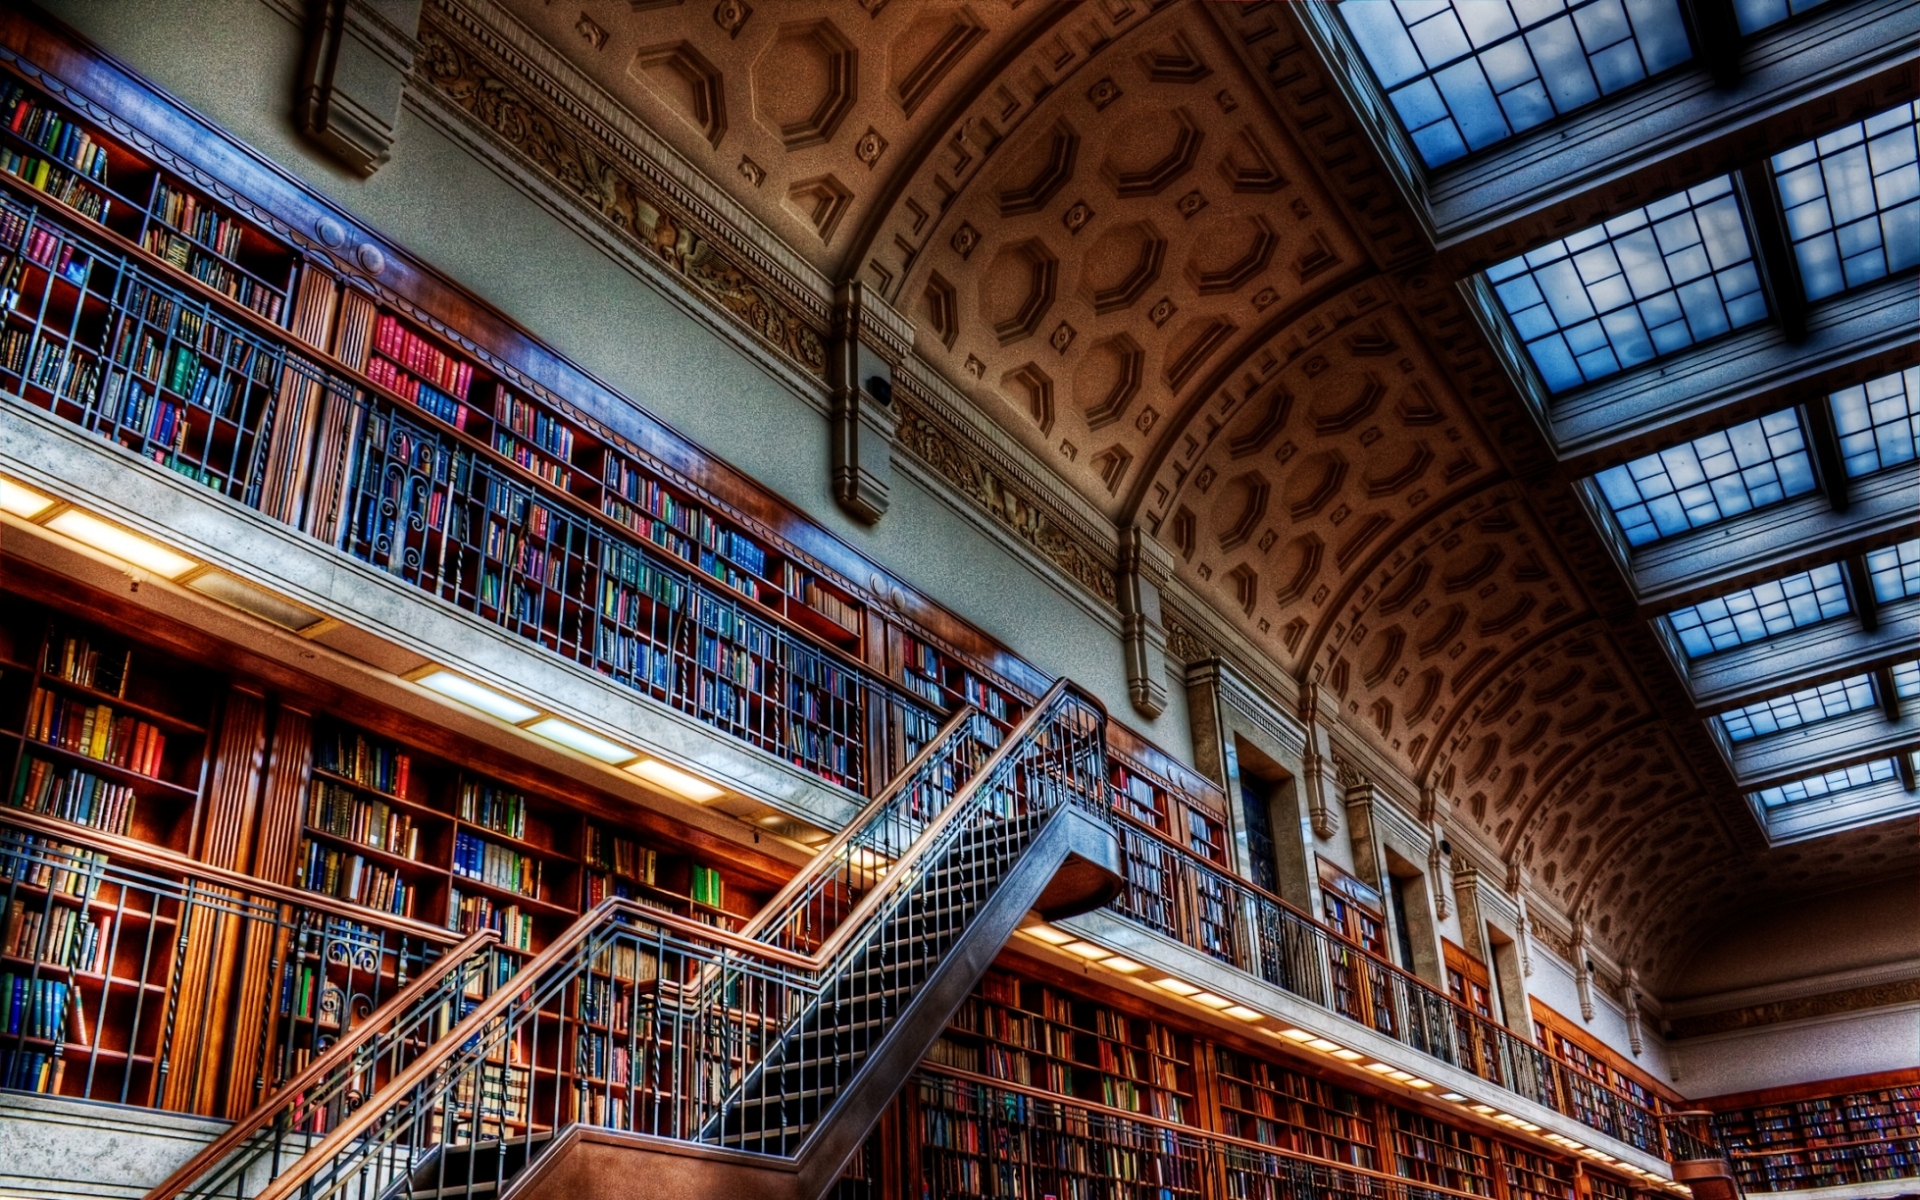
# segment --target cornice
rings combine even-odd
[[[1696,1016],[1667,1019],[1669,1041],[1730,1035],[1761,1027],[1818,1021],[1874,1010],[1898,1010],[1902,1008],[1920,1011],[1920,976],[1818,994],[1739,1007]]]
[[[1909,959],[1859,968],[1829,972],[1784,982],[1742,988],[1666,1002],[1663,1015],[1676,1020],[1747,1008],[1920,979],[1920,959]]]

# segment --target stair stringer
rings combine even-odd
[[[928,983],[917,991],[794,1157],[784,1158],[584,1125],[567,1126],[549,1149],[505,1188],[501,1200],[815,1200],[828,1190],[906,1080],[1026,916],[1044,896],[1050,916],[1058,917],[1104,905],[1121,885],[1121,851],[1117,835],[1107,823],[1072,805],[1057,810],[981,908]],[[1071,894],[1050,886],[1071,880]]]

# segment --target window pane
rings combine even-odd
[[[1428,167],[1438,166],[1537,125],[1690,59],[1692,52],[1677,0],[1576,0],[1566,4],[1511,0],[1345,0],[1338,9]]]
[[[1765,639],[1848,613],[1850,609],[1840,566],[1829,564],[1708,600],[1668,614],[1668,620],[1690,659]]]
[[[1916,162],[1916,120],[1920,118],[1920,103],[1909,103],[1833,132],[1781,154],[1773,159],[1777,183],[1808,299],[1819,299],[1920,264],[1920,162]]]
[[[1615,373],[1763,318],[1767,312],[1743,214],[1727,178],[1723,177],[1492,267],[1487,276],[1549,390],[1559,391]]]
[[[1721,715],[1719,719],[1730,740],[1736,743],[1812,724],[1874,706],[1876,701],[1870,676],[1860,675],[1762,701]]]
[[[1893,666],[1892,671],[1896,695],[1902,699],[1920,696],[1920,660],[1915,660]]]
[[[1920,538],[1868,553],[1865,558],[1875,600],[1885,603],[1920,594]]]
[[[1733,0],[1740,29],[1743,34],[1750,34],[1784,21],[1823,4],[1827,0]]]
[[[1897,769],[1894,759],[1889,758],[1833,770],[1754,793],[1754,798],[1768,809],[1820,798],[1862,787],[1896,777]]]
[[[1920,366],[1830,394],[1829,398],[1847,474],[1851,477],[1859,477],[1915,458],[1915,445],[1920,436]]]
[[[1595,479],[1630,545],[1641,546],[1812,491],[1815,483],[1805,441],[1794,411],[1784,410],[1606,470]]]

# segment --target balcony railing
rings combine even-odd
[[[1411,974],[1378,959],[1285,902],[1224,871],[1117,813],[1128,887],[1110,906],[1118,914],[1236,969],[1388,1037],[1420,1053],[1459,1068],[1578,1121],[1614,1139],[1656,1155],[1672,1154],[1655,1111],[1583,1075]]]
[[[488,447],[435,421],[371,381],[297,350],[278,327],[213,292],[168,275],[102,229],[77,233],[59,211],[0,190],[0,262],[20,264],[0,286],[0,386],[78,426],[279,520],[482,619],[839,786],[871,796],[935,734],[942,713],[837,647],[802,636],[778,618],[595,514],[566,492],[536,484]]]

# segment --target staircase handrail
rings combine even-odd
[[[221,1161],[272,1122],[287,1106],[356,1055],[370,1041],[388,1031],[420,998],[434,992],[450,972],[465,965],[484,948],[500,941],[500,935],[490,928],[469,934],[440,957],[302,1069],[264,1098],[253,1110],[232,1124],[225,1133],[196,1154],[145,1195],[144,1200],[173,1200],[203,1174],[215,1168]],[[372,1057],[379,1058],[384,1051],[377,1049]]]
[[[574,921],[560,936],[526,963],[512,982],[482,1000],[427,1053],[414,1060],[255,1196],[253,1200],[285,1200],[308,1183],[320,1168],[367,1135],[392,1105],[391,1098],[409,1095],[447,1065],[448,1060],[486,1035],[487,1026],[502,1016],[513,1002],[542,990],[541,978],[614,920],[672,931],[742,958],[789,969],[802,986],[819,984],[858,929],[906,875],[917,857],[936,841],[972,796],[1053,712],[1061,698],[1070,692],[1097,710],[1103,723],[1107,712],[1098,700],[1064,678],[1036,703],[887,874],[881,885],[871,889],[825,943],[813,954],[803,955],[623,898],[609,897]],[[721,969],[717,962],[708,962],[701,972]]]

